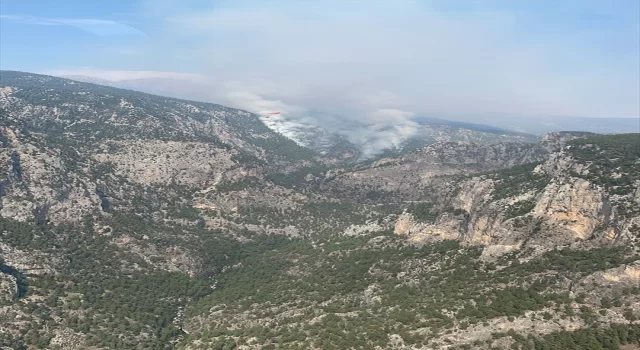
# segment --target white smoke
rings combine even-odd
[[[419,128],[419,124],[412,120],[416,113],[395,109],[378,109],[371,112],[361,112],[350,118],[342,118],[341,122],[336,123],[341,118],[323,116],[323,118],[314,118],[309,111],[302,107],[286,103],[280,100],[271,100],[254,93],[246,91],[227,93],[227,100],[230,105],[259,114],[262,121],[271,129],[291,139],[304,146],[310,146],[305,140],[308,133],[316,132],[318,127],[346,136],[348,140],[360,148],[363,158],[369,158],[379,154],[388,149],[400,147],[403,143],[416,134]],[[264,111],[280,112],[280,114],[268,114]]]
[[[385,150],[400,147],[403,143],[416,134],[420,125],[411,119],[415,114],[411,112],[404,111],[396,109],[381,109],[369,114],[369,120],[374,123],[352,130],[346,134],[349,140],[360,147],[364,158],[369,158],[378,154]]]
[[[236,91],[227,93],[225,99],[229,105],[238,108],[257,114],[266,126],[284,136],[289,138],[301,146],[311,146],[308,138],[309,134],[315,132],[318,123],[315,119],[308,117],[305,109],[294,105],[291,105],[279,100],[273,100],[267,99],[255,93],[247,91]],[[273,114],[267,112],[278,112]]]

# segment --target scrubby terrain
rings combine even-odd
[[[454,136],[404,152],[358,162],[358,150],[344,143],[322,150],[304,147],[265,126],[257,115],[221,106],[174,99],[49,77],[15,72],[0,73],[0,249],[0,345],[12,349],[615,349],[640,342],[640,134],[602,135],[575,132],[551,133],[539,142],[474,138],[479,143],[453,142]]]

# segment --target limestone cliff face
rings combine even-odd
[[[494,181],[480,178],[473,178],[464,182],[460,186],[457,196],[453,199],[452,204],[455,208],[458,208],[470,213],[475,211],[480,207],[491,200],[491,193],[493,189],[493,182]]]
[[[413,235],[420,232],[426,225],[425,224],[421,224],[415,221],[412,215],[407,213],[404,213],[399,216],[397,220],[394,228],[394,232],[396,235],[409,236]]]
[[[632,284],[636,284],[640,283],[640,264],[636,262],[636,263],[605,271],[605,272],[595,275],[602,277],[602,279],[609,281],[620,282],[627,282]]]
[[[570,178],[567,182],[561,183],[554,182],[549,184],[541,195],[537,198],[537,202],[533,211],[533,215],[544,218],[557,225],[564,228],[573,233],[575,238],[580,239],[587,239],[594,231],[598,227],[605,224],[609,215],[608,200],[606,193],[602,190],[594,187],[591,183],[582,179]]]
[[[512,180],[514,175],[505,175],[501,178],[490,175],[477,176],[458,183],[456,195],[449,198],[444,195],[436,206],[437,220],[428,223],[417,220],[408,212],[398,218],[395,228],[396,234],[407,236],[410,241],[421,242],[445,239],[458,239],[469,243],[487,246],[486,255],[497,255],[527,246],[540,246],[549,248],[581,241],[595,240],[613,242],[637,237],[640,225],[639,217],[619,214],[621,205],[636,207],[640,204],[640,189],[628,195],[613,195],[604,188],[579,176],[589,173],[588,165],[576,161],[563,149],[550,154],[546,161],[528,172],[538,177],[526,181],[527,175],[521,175],[526,179],[519,183]],[[512,187],[504,188],[505,181],[511,181]],[[537,181],[536,186],[530,184]]]

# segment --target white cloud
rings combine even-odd
[[[53,18],[30,16],[0,15],[0,20],[19,22],[26,24],[36,25],[55,26],[65,25],[75,27],[79,29],[93,34],[99,36],[107,37],[114,36],[133,36],[146,37],[145,33],[131,25],[118,21],[89,18]]]

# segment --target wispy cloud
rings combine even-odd
[[[195,82],[199,81],[208,80],[208,77],[198,74],[179,73],[175,72],[153,71],[111,70],[88,68],[78,68],[74,69],[52,69],[42,73],[57,76],[82,76],[93,77],[114,82],[119,82],[128,80],[145,79],[176,79],[187,80]]]
[[[523,9],[513,10],[499,1],[480,2],[462,1],[474,5],[465,10],[442,10],[439,2],[405,0],[393,1],[289,1],[218,1],[215,7],[196,7],[196,2],[172,3],[171,12],[154,11],[162,29],[156,39],[180,53],[163,52],[168,63],[187,62],[192,68],[215,76],[218,81],[229,79],[243,82],[244,86],[260,85],[262,91],[250,90],[269,99],[280,100],[312,109],[340,108],[341,112],[364,115],[381,108],[395,108],[421,114],[476,114],[505,113],[530,115],[638,116],[639,102],[637,29],[632,19],[612,27],[594,28],[586,23],[575,24],[562,30],[561,23],[548,23]],[[579,2],[573,2],[574,12],[586,11]],[[546,25],[558,27],[552,32],[543,31]],[[623,51],[613,55],[611,45]],[[270,82],[271,90],[265,89],[264,81]],[[596,11],[592,4],[585,9]]]
[[[88,18],[51,18],[28,16],[6,15],[0,15],[0,20],[5,21],[17,22],[32,25],[55,26],[61,26],[63,25],[75,27],[86,32],[102,37],[121,36],[132,36],[145,37],[146,34],[133,26],[125,23],[111,20],[96,19]]]

